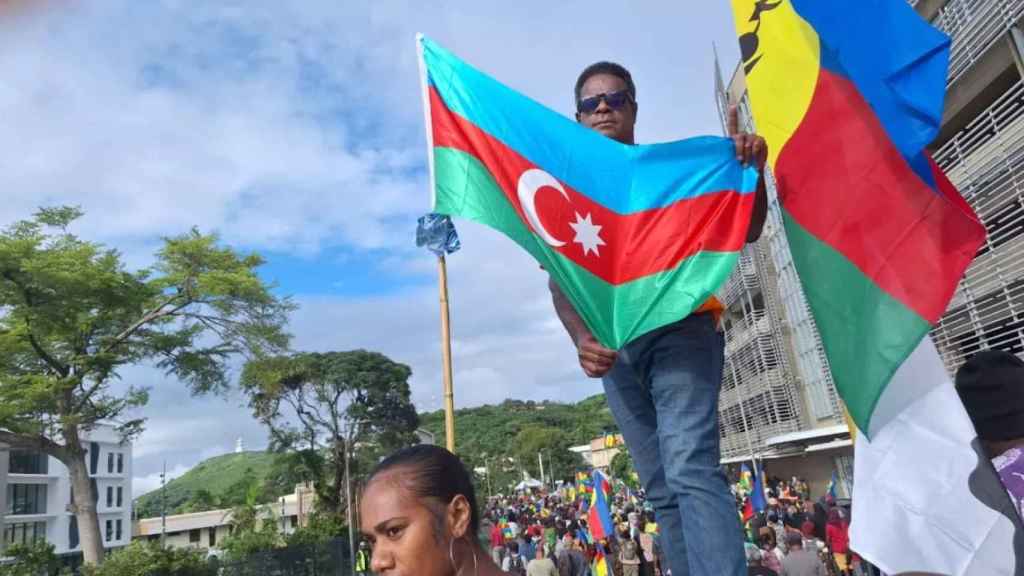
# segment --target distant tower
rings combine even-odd
[[[244,441],[242,437],[238,437],[235,448],[235,453],[241,453],[245,451],[245,446]]]

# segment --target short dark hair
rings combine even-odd
[[[626,68],[619,64],[607,61],[600,61],[586,67],[581,73],[576,81],[574,93],[576,103],[578,104],[581,98],[581,92],[583,87],[587,80],[593,76],[600,74],[607,74],[615,76],[623,80],[626,85],[627,91],[633,101],[636,102],[636,89],[631,74]]]
[[[446,506],[458,495],[464,496],[470,505],[471,511],[469,537],[475,541],[479,532],[480,517],[473,485],[468,472],[460,459],[446,449],[437,446],[421,444],[400,450],[387,457],[376,466],[369,476],[367,484],[386,472],[401,471],[404,475],[405,484],[415,497],[422,499],[433,499]]]

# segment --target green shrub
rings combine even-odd
[[[48,576],[60,573],[61,562],[54,552],[54,545],[43,541],[38,541],[30,544],[16,544],[8,547],[4,552],[5,557],[0,567],[0,576]]]
[[[157,542],[136,541],[123,548],[112,552],[99,567],[87,566],[83,569],[83,576],[216,576],[216,570],[206,561],[204,552],[190,549],[162,549]]]

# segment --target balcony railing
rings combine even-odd
[[[954,372],[967,357],[982,349],[997,348],[1019,352],[1024,351],[1024,83],[1018,82],[934,154],[935,158],[984,223],[988,233],[985,244],[959,284],[949,309],[931,333],[949,369]]]
[[[947,84],[952,84],[957,80],[995,44],[1024,13],[1024,0],[951,0],[940,9],[932,22],[937,28],[947,33],[952,40]]]

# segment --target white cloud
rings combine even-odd
[[[132,495],[133,499],[159,488],[161,484],[160,472],[156,472],[145,475],[132,477]],[[185,474],[192,467],[179,464],[167,470],[167,478],[169,482],[172,479],[177,478]]]
[[[737,56],[726,2],[631,3],[612,0],[502,3],[386,2],[117,2],[57,4],[0,22],[0,112],[6,124],[0,134],[0,223],[26,217],[40,204],[80,203],[88,212],[77,231],[118,247],[134,267],[146,263],[163,235],[181,233],[194,224],[249,248],[314,258],[327,246],[378,256],[377,269],[431,280],[436,262],[410,247],[415,217],[427,209],[422,123],[412,34],[421,30],[505,83],[566,114],[572,109],[571,87],[580,69],[599,58],[617,60],[631,68],[640,93],[639,138],[648,142],[718,131],[712,95],[712,41],[728,63]],[[493,231],[459,221],[465,249],[449,259],[457,405],[463,406],[519,398],[575,400],[599,391],[600,383],[582,377],[569,341],[552,312],[544,275],[525,253]],[[439,407],[441,378],[436,284],[356,298],[296,295],[301,306],[292,323],[296,347],[307,349],[377,349],[412,367],[414,399],[420,406]],[[265,446],[266,435],[238,396],[194,398],[153,368],[127,370],[124,381],[153,387],[146,431],[135,445],[136,494],[148,485],[164,459],[181,471],[219,450],[229,451],[241,435],[251,449]]]

